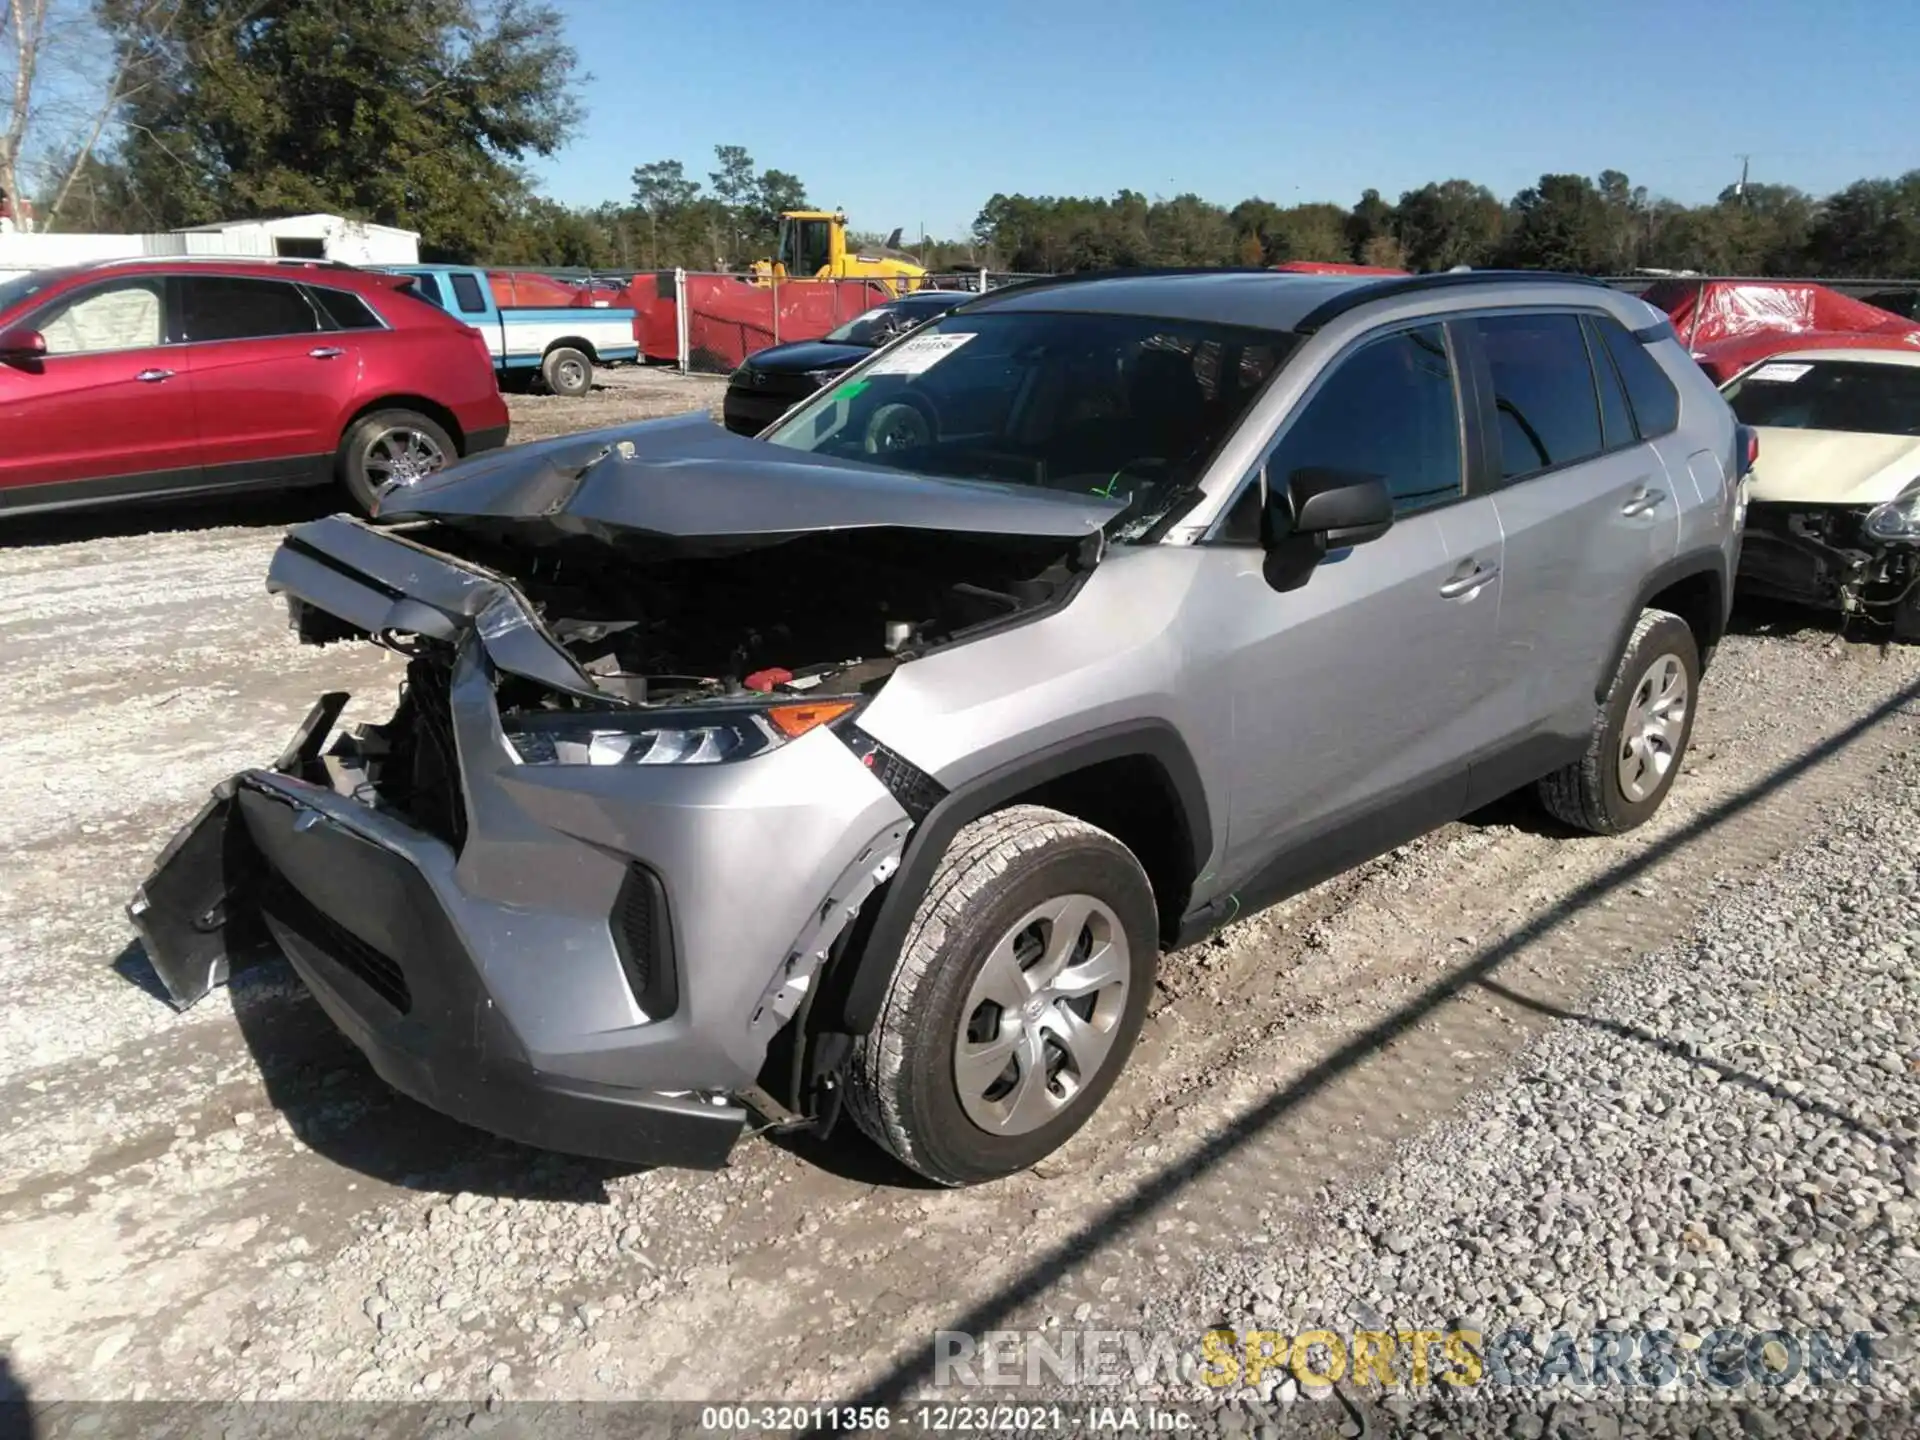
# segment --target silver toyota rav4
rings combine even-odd
[[[717,1167],[749,1121],[825,1128],[842,1110],[911,1168],[953,1185],[1006,1175],[1058,1148],[1101,1102],[1137,1039],[1158,955],[1526,785],[1573,828],[1618,833],[1651,816],[1682,766],[1702,676],[1731,602],[1745,446],[1732,414],[1653,309],[1601,285],[1546,275],[1468,273],[1381,280],[1212,271],[1131,273],[1035,283],[981,296],[867,360],[751,439],[695,415],[502,450],[384,495],[377,519],[327,518],[291,531],[268,574],[306,642],[373,641],[407,657],[392,719],[334,735],[345,695],[322,696],[276,762],[235,775],[168,847],[131,907],[153,964],[181,1006],[257,955],[284,954],[331,1017],[394,1087],[471,1124],[544,1147],[631,1161]]]

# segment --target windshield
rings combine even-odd
[[[896,302],[877,306],[828,332],[822,339],[829,342],[876,348],[890,339],[940,312],[940,307],[932,305]]]
[[[34,271],[0,283],[0,316],[18,304],[76,272],[72,267]]]
[[[1762,364],[1728,386],[1724,393],[1741,423],[1758,426],[1898,435],[1920,435],[1920,367],[1894,363],[1776,360]]]
[[[1206,466],[1297,338],[1287,334],[1149,317],[1097,314],[992,311],[944,316],[851,371],[780,422],[765,438],[773,444],[919,474],[1016,483],[1125,499],[1129,506],[1113,527],[1116,539],[1137,539],[1192,489]]]

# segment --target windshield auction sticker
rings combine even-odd
[[[1749,378],[1754,381],[1778,383],[1790,383],[1798,380],[1811,370],[1812,365],[1801,363],[1770,363],[1757,368]]]
[[[922,336],[908,340],[872,363],[863,375],[868,377],[887,374],[914,375],[923,373],[952,354],[975,337],[973,332]]]

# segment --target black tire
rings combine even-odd
[[[1537,790],[1544,806],[1556,818],[1577,829],[1600,835],[1622,834],[1646,822],[1658,809],[1684,762],[1698,703],[1701,664],[1695,636],[1684,620],[1669,612],[1650,609],[1641,614],[1596,716],[1590,744],[1581,760],[1540,780]],[[1679,723],[1677,740],[1663,747],[1664,766],[1652,766],[1643,750],[1638,756],[1629,751],[1628,718],[1648,686],[1658,682],[1648,678],[1656,665],[1667,660],[1677,663],[1685,677],[1684,714]],[[1631,764],[1647,782],[1643,793],[1630,795],[1622,771]]]
[[[1112,835],[1065,814],[1036,806],[1015,806],[980,819],[958,832],[913,918],[875,1028],[857,1044],[848,1069],[847,1110],[870,1137],[924,1177],[954,1187],[997,1178],[1028,1168],[1066,1142],[1093,1114],[1127,1061],[1144,1017],[1157,957],[1157,917],[1150,883],[1135,856]],[[1116,999],[1107,1049],[1091,1075],[1080,1076],[1052,1119],[1020,1134],[994,1134],[970,1117],[956,1080],[957,1048],[968,1021],[966,1002],[999,941],[1033,908],[1067,895],[1089,897],[1107,909],[1126,945],[1126,988]],[[1041,1083],[1057,1095],[1051,1071]]]
[[[390,457],[395,446],[414,436],[424,450],[438,452],[438,462],[429,465],[424,458],[417,468],[421,475],[432,473],[459,458],[459,448],[441,425],[418,412],[397,408],[376,411],[362,417],[349,428],[341,442],[337,462],[337,473],[356,507],[366,514],[373,514],[377,490],[393,473]]]
[[[557,346],[545,354],[541,366],[542,381],[549,392],[557,396],[576,398],[587,395],[593,387],[591,358],[581,350],[570,346]]]

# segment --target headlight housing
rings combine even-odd
[[[848,367],[843,366],[827,369],[819,369],[806,372],[806,378],[817,387],[824,386],[835,381],[845,374]]]
[[[1874,507],[1865,518],[1863,528],[1868,537],[1885,542],[1920,542],[1920,481],[1915,481],[1897,498]]]
[[[731,763],[766,753],[856,710],[861,702],[854,698],[753,705],[706,705],[654,710],[552,713],[530,712],[502,717],[505,737],[518,762],[529,765],[645,766]]]

